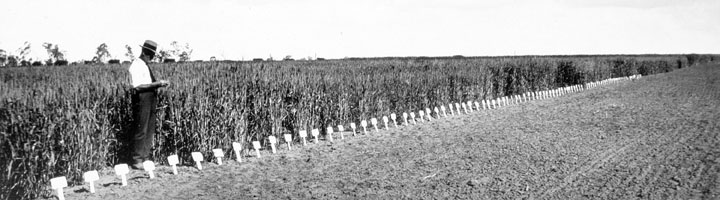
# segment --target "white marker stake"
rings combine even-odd
[[[495,99],[492,99],[491,102],[490,107],[491,109],[496,108],[497,108],[497,104]]]
[[[193,160],[196,164],[196,165],[199,170],[202,170],[202,166],[201,162],[204,160],[204,156],[199,152],[193,152],[192,151],[191,156]]]
[[[425,113],[423,110],[421,110],[417,113],[419,114],[419,119],[422,121],[424,121],[424,117]]]
[[[148,160],[143,162],[143,167],[146,172],[147,170],[150,179],[154,179],[154,175],[155,165],[153,161]]]
[[[278,142],[276,137],[274,136],[269,136],[268,138],[271,148],[272,153],[275,154],[276,152],[276,146],[275,146]]]
[[[415,119],[415,115],[414,112],[410,112],[410,119],[412,120],[413,124],[417,124]]]
[[[299,130],[299,135],[301,138],[303,142],[303,146],[306,146],[307,144],[306,140],[307,136],[307,131],[303,130],[301,130],[300,132]]]
[[[236,156],[236,160],[237,162],[241,162],[241,157],[242,157],[240,153],[242,149],[242,145],[241,144],[237,142],[233,142],[232,144],[233,150]]]
[[[482,100],[481,103],[482,103],[482,107],[484,110],[488,109],[487,106],[486,100]]]
[[[468,107],[468,105],[464,103],[462,103],[462,107],[465,113],[465,114],[469,114]]]
[[[120,176],[122,181],[122,186],[127,186],[127,179],[126,175],[129,173],[129,169],[127,164],[117,164],[119,165],[115,165],[114,168],[116,175]]]
[[[473,110],[473,105],[472,101],[467,101],[466,104],[470,112],[474,111]]]
[[[432,120],[432,118],[431,113],[432,113],[430,109],[428,108],[425,109],[425,110],[427,118],[428,118],[428,121]]]
[[[338,125],[338,129],[340,133],[341,139],[344,139],[344,134],[345,130],[343,125]]]
[[[393,119],[393,123],[396,128],[398,127],[397,124],[396,119],[397,117],[395,113],[391,113],[391,116],[390,114],[392,121]]]
[[[403,113],[404,125],[407,126],[409,124],[407,118],[408,118],[408,114],[405,112]]]
[[[333,141],[333,134],[334,130],[333,130],[332,126],[330,126],[326,128],[326,139],[329,141]]]
[[[459,109],[461,109],[461,105],[459,103],[455,103],[455,107],[457,110],[458,115],[461,114],[461,110]]]
[[[388,124],[389,120],[387,116],[383,116],[382,119],[384,123],[386,131],[387,130],[389,130]]]
[[[362,120],[361,122],[361,126],[363,129],[363,133],[366,134],[367,134],[366,128],[367,126],[367,122],[366,120]]]
[[[376,118],[371,118],[371,123],[376,131],[377,132],[379,132],[378,127],[378,122]]]
[[[284,134],[284,139],[287,144],[288,148],[288,150],[293,150],[291,149],[292,135],[290,134]]]
[[[258,141],[253,141],[252,144],[258,158],[261,158],[261,155],[259,150],[261,147],[260,142]]]
[[[311,132],[311,134],[314,138],[315,143],[318,144],[319,142],[319,133],[320,135],[319,129],[312,129]]]
[[[476,111],[480,111],[481,110],[480,103],[476,101],[474,102],[476,109]]]
[[[453,104],[451,103],[449,103],[448,107],[448,111],[449,110],[451,115],[454,115],[454,110],[453,112],[454,108],[453,110]]]
[[[444,117],[447,117],[446,110],[445,106],[443,105],[441,105],[440,110],[441,110]]]
[[[434,107],[434,111],[436,114],[436,118],[439,119],[441,115],[440,116],[440,111],[438,107]]]
[[[216,157],[218,165],[222,165],[222,157],[224,157],[224,153],[222,149],[213,149],[212,152],[213,152],[213,156]]]
[[[356,128],[356,124],[355,123],[351,123],[350,125],[352,130],[353,130],[353,136],[356,136],[356,131],[357,133]]]
[[[179,160],[177,155],[171,155],[167,157],[167,158],[169,165],[171,165],[173,170],[173,174],[176,175],[178,174],[177,167],[176,165],[179,164]],[[239,154],[238,157],[239,159]]]
[[[94,171],[89,171],[84,173],[83,176],[84,182],[87,182],[89,185],[90,189],[90,193],[95,193],[95,189],[94,184],[95,181],[99,180],[99,175],[97,171],[93,170]]]
[[[50,179],[52,189],[56,190],[58,199],[60,200],[64,200],[65,199],[64,197],[63,188],[66,187],[67,187],[67,181],[65,176],[60,176],[62,177],[58,177]]]

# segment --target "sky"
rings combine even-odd
[[[12,54],[27,41],[32,44],[30,58],[47,59],[48,55],[41,45],[46,42],[58,45],[69,61],[90,60],[101,43],[106,43],[113,58],[126,61],[124,45],[131,45],[137,54],[140,45],[147,39],[155,40],[161,49],[169,49],[172,41],[189,44],[193,51],[191,60],[207,60],[212,56],[225,60],[244,60],[273,57],[277,60],[289,55],[296,59],[308,57],[338,58],[349,57],[422,56],[450,56],[454,55],[477,56],[585,54],[631,54],[720,53],[720,1],[714,0],[353,0],[205,0],[201,1],[181,0],[129,0],[117,1],[95,0],[24,0],[4,2],[0,10],[0,48]]]

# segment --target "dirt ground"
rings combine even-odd
[[[277,155],[264,150],[262,158],[247,157],[242,163],[227,161],[221,166],[205,162],[203,171],[187,166],[179,167],[180,175],[172,175],[169,168],[160,166],[156,173],[157,179],[150,179],[141,171],[133,171],[128,186],[120,186],[120,179],[106,171],[97,185],[97,193],[91,195],[83,185],[64,189],[67,199],[362,199],[620,199],[720,199],[720,87],[720,64],[681,69],[670,73],[643,77],[639,80],[600,87],[551,99],[540,100],[462,115],[443,118],[410,126],[330,142],[326,141],[304,147],[295,146],[291,152],[282,144]]]

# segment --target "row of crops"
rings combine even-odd
[[[642,56],[514,57],[492,58],[401,58],[276,62],[217,62],[162,64],[150,65],[157,78],[170,80],[172,85],[160,91],[157,129],[152,156],[159,160],[176,153],[184,161],[191,161],[190,153],[195,151],[208,152],[216,148],[229,149],[233,140],[247,143],[272,135],[277,137],[291,133],[295,139],[299,131],[359,121],[374,116],[385,116],[393,112],[425,108],[453,102],[476,101],[584,83],[635,74],[645,75],[665,72],[699,63],[717,61],[719,57],[712,55],[650,55]],[[108,167],[126,159],[129,142],[128,134],[131,117],[130,97],[133,91],[130,86],[126,66],[90,66],[11,68],[0,69],[0,167],[7,170],[0,174],[0,199],[15,198],[32,198],[50,194],[47,185],[49,178],[64,175],[79,184],[83,171]]]

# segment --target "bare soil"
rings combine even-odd
[[[533,101],[501,108],[448,117],[354,137],[300,147],[297,143],[290,152],[283,143],[275,155],[264,149],[262,158],[246,157],[241,164],[227,159],[222,166],[206,162],[202,171],[190,166],[179,167],[180,175],[172,175],[169,167],[158,167],[155,179],[149,179],[143,171],[133,170],[128,186],[120,186],[120,179],[105,170],[94,194],[89,193],[86,186],[75,186],[64,190],[68,199],[367,199],[617,199],[720,199],[720,89],[720,65],[704,65],[600,87],[551,99]]]

